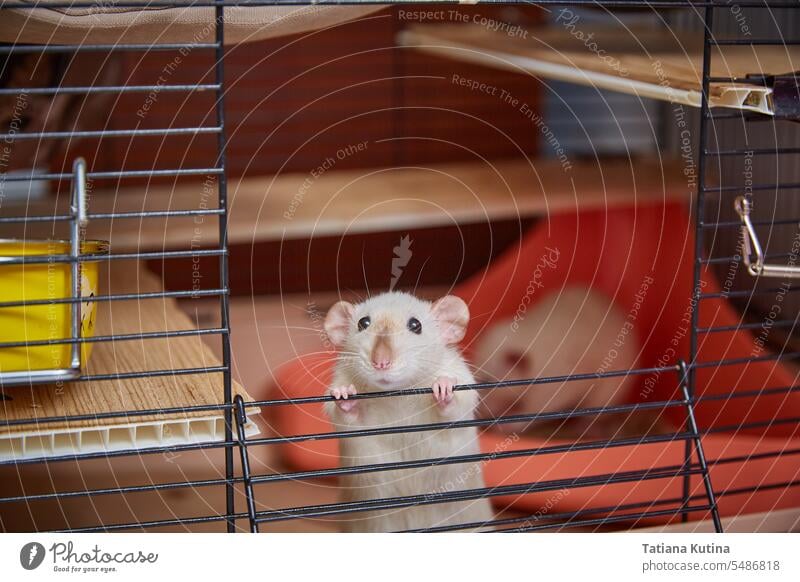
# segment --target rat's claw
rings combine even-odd
[[[443,407],[448,405],[452,401],[454,392],[454,387],[457,381],[455,378],[442,376],[433,383],[432,388],[433,395],[439,406]]]
[[[343,412],[352,412],[357,405],[357,401],[353,400],[348,400],[349,396],[358,394],[355,388],[352,384],[348,386],[333,387],[330,389],[330,393],[336,400],[337,405]]]

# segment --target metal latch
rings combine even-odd
[[[743,243],[743,261],[749,273],[754,276],[800,278],[800,267],[793,264],[787,265],[771,265],[765,264],[764,254],[750,217],[752,210],[752,202],[743,196],[735,198],[735,209],[743,223],[741,228]]]

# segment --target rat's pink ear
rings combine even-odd
[[[465,335],[470,316],[467,304],[461,298],[451,295],[439,299],[433,303],[431,311],[437,322],[443,341],[448,345],[455,344],[461,341]]]
[[[326,333],[331,341],[336,347],[340,347],[344,343],[347,338],[354,312],[354,307],[351,303],[344,301],[339,301],[330,308],[326,316],[324,326]]]

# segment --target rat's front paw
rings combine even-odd
[[[349,400],[348,397],[358,394],[355,388],[352,384],[348,386],[334,387],[330,388],[330,395],[336,399],[336,404],[344,413],[354,413],[357,405],[358,404],[356,400]]]
[[[432,390],[434,398],[439,406],[443,408],[447,406],[453,399],[454,389],[457,379],[452,377],[439,376],[432,386]]]

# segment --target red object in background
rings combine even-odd
[[[468,357],[471,343],[489,323],[503,317],[513,317],[525,300],[532,305],[541,297],[568,284],[582,284],[604,291],[633,322],[635,335],[642,346],[641,368],[672,366],[680,359],[688,359],[692,308],[693,256],[693,228],[683,205],[669,204],[618,208],[551,216],[480,274],[459,285],[454,291],[469,303],[473,317],[464,346]],[[595,507],[614,507],[624,504],[653,503],[651,510],[668,508],[667,502],[681,498],[683,477],[674,477],[563,489],[555,481],[644,470],[677,472],[684,461],[684,440],[669,442],[492,460],[483,464],[487,486],[554,481],[552,488],[535,493],[495,498],[496,504],[534,512],[552,513]],[[713,485],[717,491],[790,482],[800,477],[800,465],[792,454],[757,460],[743,459],[754,454],[789,450],[800,445],[797,423],[778,424],[740,432],[717,432],[702,437]],[[786,393],[753,397],[699,401],[695,410],[700,429],[720,429],[748,422],[786,419],[800,417],[800,393]],[[710,396],[793,385],[797,377],[776,360],[698,368],[697,396]],[[322,395],[330,379],[333,354],[317,354],[296,359],[278,371],[278,398]],[[700,334],[698,363],[750,358],[761,353],[749,331]],[[800,505],[800,490],[778,487],[755,492],[722,496],[719,505],[722,515],[755,512]],[[285,435],[329,432],[332,428],[319,406],[286,406],[274,408],[277,431]],[[338,465],[336,440],[318,440],[284,445],[286,461],[302,469],[319,469]],[[677,372],[665,371],[641,376],[630,401],[659,401],[679,398]],[[700,301],[699,327],[737,326],[742,316],[725,299]],[[531,449],[569,444],[561,441],[524,437],[512,441],[505,435],[487,432],[481,435],[481,447],[485,452]],[[709,270],[702,269],[701,293],[719,293],[720,285]],[[698,496],[693,505],[705,505],[703,484],[698,474],[691,478],[691,493]],[[673,407],[669,416],[678,431],[685,418],[685,407]],[[692,513],[692,518],[707,518],[707,512]],[[737,462],[716,462],[742,456]]]

